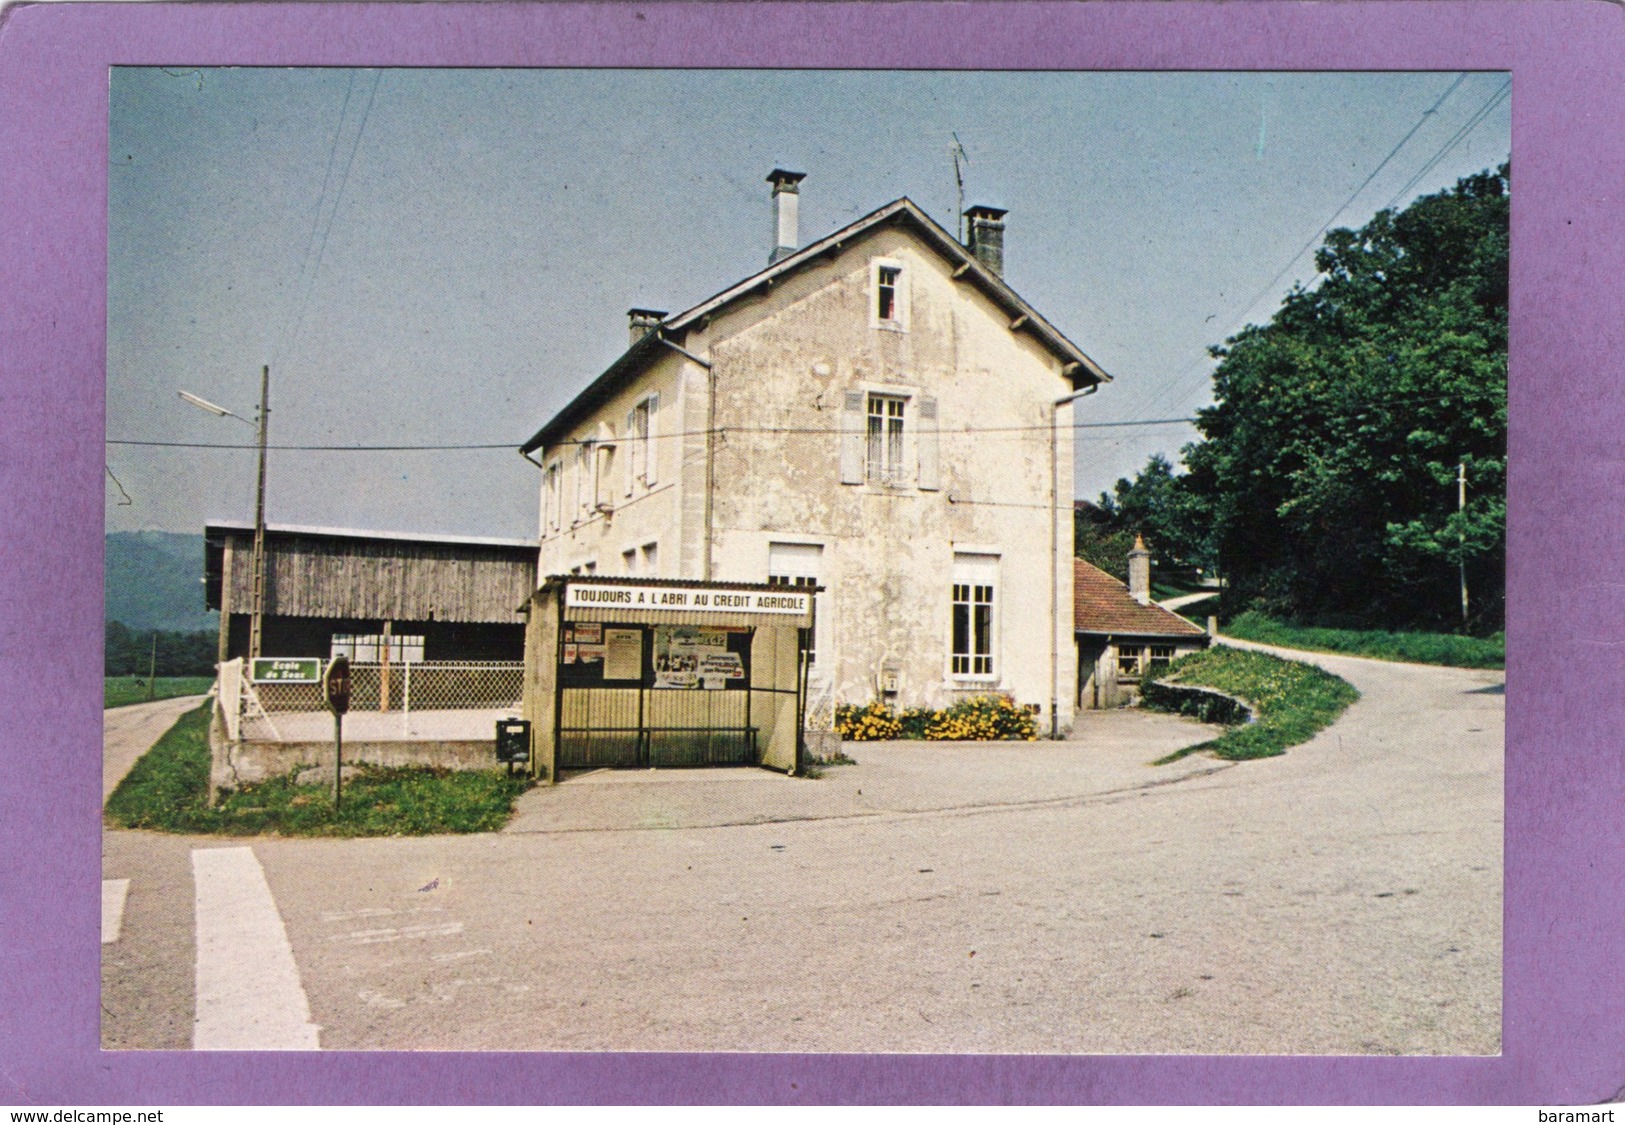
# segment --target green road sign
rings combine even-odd
[[[320,658],[257,658],[252,661],[251,677],[254,682],[299,683],[318,684],[322,679],[322,662]]]

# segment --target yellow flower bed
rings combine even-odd
[[[1019,704],[1004,694],[984,694],[961,700],[942,710],[909,709],[901,718],[883,704],[875,702],[862,706],[844,705],[837,708],[836,729],[842,739],[856,741],[904,738],[920,738],[943,741],[1006,740],[1035,740],[1037,736],[1037,707]]]

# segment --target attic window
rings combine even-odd
[[[901,268],[896,266],[879,266],[877,273],[877,318],[882,321],[896,322],[898,318],[898,291],[901,278]]]

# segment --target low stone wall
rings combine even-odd
[[[331,740],[272,741],[228,740],[218,707],[210,731],[211,761],[211,792],[236,789],[304,768],[301,777],[313,783],[330,779],[335,747]],[[376,741],[346,739],[343,746],[343,761],[345,768],[362,763],[388,767],[411,766],[433,766],[456,770],[492,769],[497,767],[494,737],[482,739],[396,740]]]
[[[1228,725],[1239,725],[1255,721],[1256,716],[1250,704],[1240,698],[1206,687],[1163,681],[1152,681],[1141,685],[1141,704],[1147,708],[1190,716],[1206,722]]]

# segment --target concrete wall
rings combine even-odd
[[[211,793],[221,789],[231,790],[287,774],[302,766],[311,771],[300,775],[304,783],[331,782],[334,746],[331,741],[299,742],[229,742],[223,737],[215,738],[211,732]],[[456,770],[497,769],[494,738],[463,741],[424,741],[354,742],[346,740],[343,747],[343,764],[347,777],[351,767],[361,763],[388,767],[411,766],[435,766]]]

